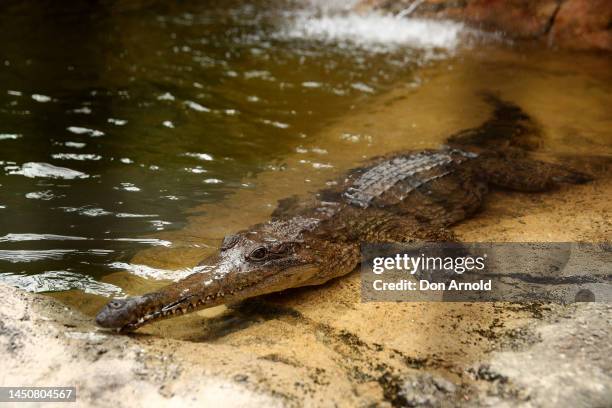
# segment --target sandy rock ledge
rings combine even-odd
[[[228,406],[280,406],[280,402],[271,397],[252,392],[232,382],[209,377],[185,361],[179,364],[171,361],[173,356],[163,353],[152,353],[151,349],[143,348],[132,337],[103,333],[92,326],[90,319],[45,296],[32,294],[0,284],[0,352],[3,357],[0,386],[76,386],[78,406],[123,407],[210,406],[223,400]]]
[[[1,386],[27,386],[76,385],[79,406],[230,406],[348,406],[346,396],[339,394],[323,401],[315,399],[318,393],[329,395],[330,384],[324,381],[304,395],[296,395],[295,389],[282,389],[279,382],[269,381],[268,388],[245,385],[245,379],[237,375],[212,375],[192,354],[199,348],[204,353],[211,353],[208,345],[161,338],[117,335],[100,331],[92,326],[90,319],[45,296],[32,294],[6,286],[0,286],[0,350],[4,359],[0,379]],[[465,366],[459,376],[449,376],[442,367],[430,368],[413,364],[410,369],[383,373],[374,381],[360,382],[358,377],[352,378],[358,397],[352,395],[351,400],[359,406],[457,406],[502,406],[551,407],[610,406],[612,402],[612,305],[592,303],[565,307],[550,306],[543,320],[533,320],[513,333],[496,339],[493,352],[483,354],[482,360]],[[364,357],[371,351],[353,338],[355,352],[363,351]],[[281,358],[264,364],[277,364],[282,375],[285,362]],[[240,373],[245,367],[228,367],[228,372]],[[287,378],[287,383],[300,382],[301,378]]]

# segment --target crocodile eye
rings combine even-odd
[[[262,261],[266,259],[268,255],[268,251],[266,247],[261,246],[255,249],[248,255],[248,259],[252,261]]]
[[[122,307],[124,303],[118,300],[113,300],[108,304],[109,308],[114,309],[118,309]]]
[[[224,238],[221,246],[221,250],[226,250],[231,248],[236,245],[237,241],[238,243],[239,237],[236,235],[229,235],[225,237]]]

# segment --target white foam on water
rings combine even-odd
[[[185,171],[196,174],[203,174],[208,172],[205,168],[204,170],[201,166],[198,166],[194,167],[188,167],[184,168]]]
[[[70,126],[66,128],[69,132],[79,135],[88,135],[92,137],[97,137],[104,136],[104,132],[94,129],[83,127],[74,126]]]
[[[23,136],[20,134],[4,133],[0,133],[0,140],[15,140],[20,138]]]
[[[65,153],[58,153],[50,155],[52,158],[60,160],[72,160],[83,161],[88,160],[97,161],[101,159],[101,156],[93,154],[85,154]]]
[[[88,178],[89,175],[78,171],[63,167],[55,166],[47,163],[35,162],[28,162],[23,164],[20,168],[9,171],[8,174],[15,175],[21,175],[30,178],[52,178],[67,179]]]
[[[133,184],[133,183],[124,182],[119,184],[121,184],[121,186],[119,187],[115,187],[115,189],[120,189],[126,191],[133,192],[137,192],[141,191],[141,189]]]
[[[306,14],[300,15],[283,33],[283,37],[319,40],[329,42],[349,43],[378,51],[406,47],[422,49],[437,49],[452,50],[459,45],[461,36],[465,29],[463,24],[450,21],[437,21],[413,18],[398,18],[392,15],[375,13],[364,15],[351,13],[347,14],[315,16]]]
[[[312,9],[317,10],[323,12],[336,12],[349,11],[354,9],[354,7],[362,0],[304,0],[305,4]]]
[[[188,268],[177,270],[169,270],[150,267],[146,265],[125,263],[123,262],[114,262],[108,265],[108,266],[114,269],[119,269],[127,271],[133,274],[147,279],[166,280],[170,280],[177,281],[186,277],[194,273],[202,271],[202,267]]]
[[[278,128],[282,129],[286,129],[290,127],[290,125],[282,122],[265,119],[261,119],[260,121],[265,124],[268,125]]]
[[[92,207],[88,206],[82,207],[57,207],[67,213],[77,213],[84,216],[95,217],[103,216],[112,215],[113,213],[103,209],[103,208]]]
[[[25,194],[25,197],[29,199],[43,200],[48,201],[46,200],[51,200],[56,197],[51,190],[45,190],[47,191],[42,191],[30,192]]]
[[[173,101],[175,100],[175,96],[168,92],[167,91],[166,93],[162,94],[157,97],[158,100],[162,100]]]
[[[86,106],[82,106],[84,107],[73,109],[72,111],[73,113],[84,114],[91,114],[92,112],[91,108],[90,108]]]
[[[109,118],[108,117],[107,122],[113,124],[117,126],[123,126],[127,124],[128,122],[127,120],[114,118]]]
[[[190,152],[182,154],[182,156],[196,158],[205,161],[211,161],[214,159],[213,158],[210,154],[204,153],[197,153]]]
[[[78,148],[82,148],[86,146],[86,143],[68,141],[63,144],[67,147]]]
[[[206,107],[205,107],[198,103],[193,101],[186,101],[185,104],[188,107],[193,110],[200,112],[210,112],[210,109]]]
[[[208,184],[222,184],[223,182],[222,180],[214,178],[208,178],[202,181],[205,183]]]
[[[45,103],[51,101],[52,99],[52,98],[46,95],[40,94],[32,94],[31,97],[34,100],[41,103]]]

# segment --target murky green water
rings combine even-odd
[[[458,40],[459,27],[450,24],[430,27],[400,25],[402,38],[392,40],[384,31],[390,20],[352,20],[340,14],[339,20],[327,19],[313,5],[276,1],[193,1],[141,1],[59,2],[4,1],[0,7],[0,273],[0,280],[36,291],[76,289],[107,295],[116,294],[122,289],[98,281],[143,248],[180,244],[151,235],[157,231],[182,229],[186,222],[186,211],[203,203],[222,202],[237,191],[255,188],[253,177],[260,172],[282,170],[285,156],[310,144],[317,133],[345,113],[398,84],[418,87],[417,69],[446,57]],[[334,166],[333,158],[320,166]]]

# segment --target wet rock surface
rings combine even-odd
[[[518,40],[536,39],[552,47],[580,50],[599,50],[612,51],[612,3],[606,0],[543,0],[539,1],[519,0],[391,0],[363,0],[356,8],[360,10],[380,9],[397,14],[409,12],[410,16],[432,18],[448,18],[468,23],[489,31],[503,32],[510,38]]]

